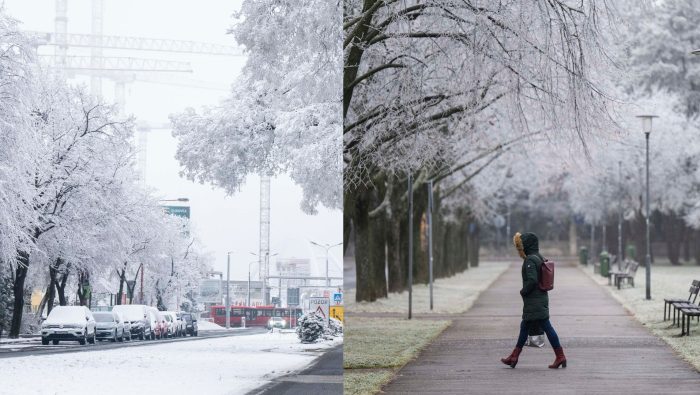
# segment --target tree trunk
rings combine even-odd
[[[467,244],[468,252],[468,257],[469,265],[473,267],[478,267],[479,259],[480,240],[479,239],[479,227],[478,223],[475,219],[471,219],[469,223]]]
[[[359,191],[353,200],[352,211],[353,225],[355,232],[355,253],[356,275],[356,301],[374,301],[377,297],[373,288],[374,282],[372,278],[374,272],[372,265],[370,239],[370,221],[369,216],[370,206],[369,191],[365,189]]]
[[[58,293],[59,305],[64,306],[68,305],[67,304],[67,300],[65,294],[65,290],[69,274],[68,271],[68,267],[64,270],[66,271],[61,274],[60,282],[59,280],[56,284],[56,286]]]
[[[14,299],[12,320],[9,335],[10,338],[18,338],[20,332],[24,307],[24,286],[29,264],[29,253],[24,251],[20,251],[17,258],[18,262],[15,272],[15,276],[13,286],[13,293]]]
[[[572,256],[577,256],[577,228],[575,222],[573,218],[569,218],[569,255]]]
[[[673,212],[662,217],[663,225],[662,229],[666,243],[668,257],[672,265],[680,265],[679,257],[680,259],[681,236],[682,220]]]
[[[401,220],[396,215],[395,209],[387,220],[386,229],[387,261],[388,269],[388,288],[389,292],[403,292],[406,288],[406,273],[402,264],[400,248],[401,248],[400,238],[401,230]]]

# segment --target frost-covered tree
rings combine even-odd
[[[355,232],[358,300],[372,300],[385,295],[384,262],[389,260],[389,290],[402,291],[406,280],[406,174],[413,173],[415,196],[414,230],[423,228],[427,194],[424,183],[432,179],[436,192],[463,204],[452,204],[447,216],[455,216],[468,225],[452,240],[448,226],[437,237],[465,245],[466,231],[474,238],[472,253],[478,257],[477,217],[484,217],[465,202],[477,201],[472,182],[484,169],[506,157],[508,151],[527,149],[521,144],[544,138],[585,147],[587,137],[608,129],[611,119],[607,74],[597,72],[611,67],[606,40],[611,37],[610,18],[615,11],[609,2],[595,1],[573,4],[562,1],[515,2],[391,1],[386,0],[346,1],[344,25],[344,131],[345,235]],[[448,274],[465,269],[461,252],[443,252],[436,262]],[[417,267],[413,277],[418,281],[427,281],[426,255],[420,232],[416,232]]]
[[[340,208],[342,199],[340,140],[342,125],[340,102],[342,65],[341,48],[342,37],[340,7],[338,1],[306,0],[296,2],[248,0],[244,2],[230,31],[238,42],[245,47],[248,58],[242,74],[235,82],[229,97],[216,107],[203,109],[199,113],[192,109],[170,116],[174,126],[173,134],[180,139],[176,157],[184,167],[184,174],[191,179],[214,184],[234,194],[249,174],[272,175],[286,172],[303,190],[302,210],[313,214],[319,204],[331,208]]]

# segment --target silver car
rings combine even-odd
[[[97,340],[109,340],[113,342],[120,341],[120,342],[124,340],[124,326],[118,315],[115,313],[110,311],[108,312],[94,312],[93,315],[96,321],[96,336]]]

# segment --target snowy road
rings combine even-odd
[[[138,340],[113,343],[109,341],[96,342],[95,345],[88,344],[81,346],[77,342],[67,341],[62,342],[58,345],[42,345],[39,337],[26,341],[14,343],[0,343],[0,359],[26,356],[33,355],[43,355],[65,353],[86,352],[146,346],[154,346],[178,342],[187,342],[210,338],[215,338],[229,336],[240,336],[260,334],[268,331],[264,328],[249,328],[245,329],[236,329],[228,331],[210,331],[200,330],[198,337],[193,337],[189,336],[181,338],[175,338],[151,341],[147,340],[142,341]]]
[[[268,385],[277,378],[302,371],[327,351],[342,344],[342,338],[311,344],[301,344],[295,334],[274,332],[243,336],[233,336],[169,342],[152,347],[123,347],[96,352],[87,352],[45,355],[19,356],[3,363],[0,394],[75,394],[80,393],[119,394],[129,393],[170,394],[243,394]]]

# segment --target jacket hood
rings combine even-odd
[[[521,258],[525,258],[529,255],[535,254],[539,253],[538,238],[534,233],[528,232],[520,234],[519,232],[514,235],[514,244]]]

